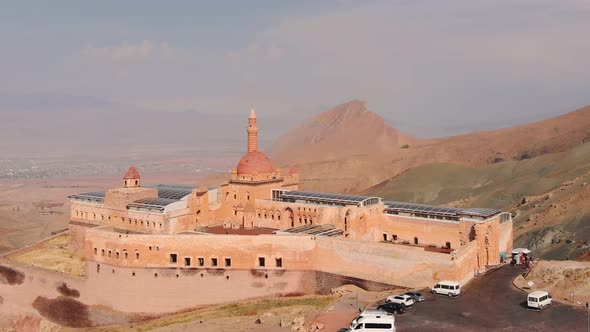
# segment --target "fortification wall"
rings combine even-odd
[[[477,266],[477,255],[478,245],[476,241],[472,241],[452,254],[452,258],[454,265],[454,269],[447,271],[442,271],[435,273],[436,280],[457,280],[463,285],[467,283],[475,276],[478,271]]]
[[[416,239],[420,245],[435,245],[438,247],[445,247],[448,241],[453,249],[460,248],[461,244],[460,239],[460,226],[458,222],[424,219],[426,218],[409,217],[394,215],[384,215],[382,222],[374,226],[374,232],[383,239],[383,234],[387,234],[388,240],[392,240],[396,236],[398,242],[408,241],[409,243],[414,244]]]
[[[438,274],[445,272],[452,274],[456,267],[449,254],[431,252],[427,252],[423,248],[397,245],[388,243],[382,243],[351,241],[341,239],[318,237],[316,241],[315,259],[314,264],[316,270],[379,282],[414,288],[430,287],[436,281]]]
[[[181,268],[148,268],[142,269],[124,268],[100,263],[100,270],[96,269],[97,262],[88,262],[88,277],[85,287],[86,291],[81,295],[81,300],[88,304],[106,305],[118,310],[130,312],[170,312],[203,305],[234,302],[247,299],[263,297],[315,293],[315,275],[311,271],[275,270],[260,270],[196,268],[187,269]]]
[[[2,298],[2,303],[0,306],[0,313],[10,315],[21,315],[25,314],[39,316],[37,310],[33,308],[33,303],[38,297],[42,297],[54,299],[61,295],[59,288],[65,283],[69,289],[85,289],[86,280],[82,278],[17,262],[4,258],[0,258],[0,295]]]
[[[381,290],[397,285],[415,288],[427,287],[441,279],[456,279],[466,283],[474,273],[472,267],[477,248],[474,242],[453,255],[425,251],[421,248],[382,243],[352,241],[341,238],[334,238],[290,235],[285,236],[271,235],[248,236],[232,235],[157,235],[121,234],[113,232],[111,225],[86,230],[87,279],[81,278],[5,260],[0,261],[0,266],[15,266],[17,282],[0,277],[0,293],[3,298],[2,312],[21,312],[37,314],[32,305],[40,296],[52,300],[64,295],[58,290],[63,283],[80,294],[75,300],[87,305],[102,305],[126,312],[160,313],[185,309],[201,305],[232,302],[260,297],[329,292],[330,288],[349,283],[368,289]],[[111,257],[101,255],[102,247],[111,248]],[[177,254],[176,264],[170,261],[170,254]],[[185,266],[184,258],[191,258],[191,266]],[[140,256],[137,260],[131,255],[136,249]],[[231,258],[231,266],[225,266],[225,258]],[[203,258],[204,266],[198,266],[198,258]],[[260,258],[265,258],[265,267],[260,266]],[[127,249],[128,258],[124,260],[123,249]],[[217,258],[217,266],[212,266],[212,258]],[[93,254],[96,246],[98,255]],[[114,252],[119,252],[118,260]]]
[[[240,269],[299,270],[313,270],[383,283],[413,287],[429,287],[437,278],[437,273],[444,273],[447,277],[455,276],[456,263],[452,261],[452,255],[426,251],[420,247],[405,246],[387,243],[352,241],[346,239],[295,235],[264,235],[252,236],[195,234],[161,235],[120,234],[99,229],[87,230],[88,235],[85,252],[89,259],[100,263],[133,268],[221,268],[229,270]]]
[[[87,202],[73,201],[71,207],[71,221],[78,222],[84,222],[103,225],[111,225],[120,229],[129,230],[133,232],[138,232],[156,234],[161,234],[170,233],[170,226],[166,214],[153,211],[126,210],[121,210],[109,208],[101,204]]]
[[[499,248],[500,252],[506,252],[509,257],[513,247],[513,221],[509,220],[499,224]]]
[[[283,236],[273,235],[244,236],[236,235],[190,234],[160,235],[124,234],[106,231],[102,229],[88,229],[87,234],[85,252],[87,258],[98,262],[127,267],[194,267],[246,269],[258,268],[261,264],[260,259],[264,259],[264,267],[271,268],[310,270],[315,244],[311,236],[287,235]],[[176,262],[171,261],[172,255],[176,255]],[[199,259],[203,259],[204,266],[200,266]],[[230,266],[226,266],[226,259],[230,259]],[[277,268],[277,259],[282,260]],[[215,265],[213,259],[218,260]]]

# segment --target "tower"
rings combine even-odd
[[[258,149],[258,132],[259,130],[256,125],[256,117],[253,107],[250,112],[249,119],[249,124],[247,129],[248,137],[247,141],[248,147],[248,152],[257,151]]]
[[[124,188],[135,188],[140,187],[140,176],[138,172],[135,167],[132,164],[126,173],[123,178],[124,182],[123,184]]]

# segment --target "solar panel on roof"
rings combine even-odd
[[[389,201],[384,202],[386,211],[391,211],[413,213],[447,217],[448,216],[456,216],[460,211],[460,209],[446,207],[442,207],[423,204],[409,203],[403,202]]]
[[[465,209],[461,210],[461,213],[466,215],[470,215],[482,217],[487,218],[492,216],[501,212],[500,210],[491,208],[468,208],[470,209]]]
[[[337,194],[323,193],[314,192],[294,191],[285,191],[281,196],[281,198],[286,199],[292,199],[296,200],[299,199],[313,201],[320,203],[352,204],[359,204],[369,199],[375,198],[377,203],[380,199],[375,197],[352,195]],[[375,204],[375,202],[368,202],[368,204]]]
[[[88,193],[82,193],[68,196],[68,198],[72,199],[81,200],[91,201],[100,202],[104,202],[105,194],[104,192],[90,192]]]

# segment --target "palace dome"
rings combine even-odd
[[[250,151],[242,157],[238,164],[237,169],[237,174],[262,174],[273,173],[274,170],[270,160],[265,154],[259,151]]]

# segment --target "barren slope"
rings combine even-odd
[[[299,126],[291,130],[277,140],[267,151],[270,157],[279,164],[305,163],[315,161],[335,160],[351,157],[378,156],[400,150],[400,146],[404,144],[415,144],[418,140],[400,133],[389,125],[378,115],[368,110],[365,102],[354,100],[335,107],[308,120]]]
[[[533,251],[534,255],[552,259],[576,259],[590,257],[590,204],[590,161],[590,143],[585,143],[565,152],[554,153],[519,161],[510,161],[480,166],[470,166],[450,164],[429,164],[412,169],[394,178],[379,184],[365,191],[364,194],[380,196],[386,199],[470,207],[477,206],[498,208],[512,212],[514,216],[515,247],[527,247]]]
[[[463,165],[483,165],[508,160],[519,160],[549,153],[565,151],[590,138],[590,106],[558,117],[516,127],[482,132],[431,140],[421,140],[401,134],[386,123],[382,118],[368,110],[365,103],[356,100],[338,106],[307,121],[300,126],[286,134],[267,150],[277,165],[298,167],[302,176],[301,185],[302,189],[344,192],[359,192],[397,175],[411,168],[431,163],[451,163]],[[407,143],[410,148],[402,148]]]

